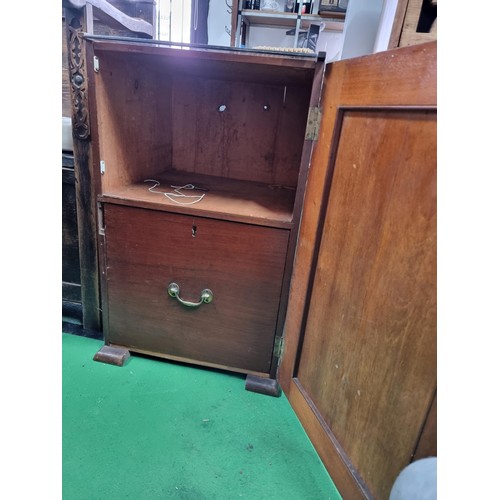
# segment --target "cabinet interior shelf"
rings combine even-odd
[[[98,198],[103,202],[126,205],[192,215],[214,217],[224,220],[248,223],[279,228],[290,228],[292,224],[292,217],[295,195],[295,189],[291,187],[265,184],[201,174],[169,170],[153,177],[160,184],[155,187],[154,182],[145,182],[146,179],[108,190]],[[185,189],[180,191],[189,196],[204,195],[200,201],[192,204],[188,203],[199,198],[179,198],[177,203],[162,193],[174,193],[174,186],[183,186],[190,184],[202,189]]]

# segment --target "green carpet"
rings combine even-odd
[[[92,361],[93,356],[102,345],[102,341],[63,333],[62,339],[63,421],[63,499],[68,500],[158,499],[217,500],[245,498],[255,500],[316,500],[341,498],[284,395],[277,399],[244,390],[244,376],[136,356],[132,356],[125,366],[118,367]]]

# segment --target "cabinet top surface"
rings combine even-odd
[[[133,39],[125,37],[86,34],[85,38],[93,43],[95,51],[142,53],[154,55],[167,55],[185,58],[216,59],[239,62],[253,62],[259,64],[269,64],[309,69],[314,67],[318,59],[322,58],[323,54],[296,52],[282,52],[278,51],[208,45],[180,43],[146,39]]]
[[[248,81],[284,85],[310,85],[318,65],[323,63],[325,54],[285,53],[262,50],[189,44],[179,44],[154,40],[141,40],[119,37],[84,35],[97,58],[113,58],[126,57],[131,63],[135,57],[136,62],[161,70],[166,70],[168,74],[184,74],[206,78]]]

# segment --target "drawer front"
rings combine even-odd
[[[107,307],[106,338],[108,342],[150,352],[223,366],[240,371],[254,371],[269,374],[289,235],[287,230],[270,228],[110,204],[106,204],[104,211]],[[179,297],[188,302],[199,302],[202,289],[210,289],[213,293],[213,300],[198,307],[187,307],[166,291],[172,281],[180,286]]]

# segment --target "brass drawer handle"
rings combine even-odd
[[[199,302],[193,302],[184,300],[179,296],[180,292],[180,286],[174,282],[173,282],[168,285],[168,290],[167,288],[168,293],[171,297],[175,298],[182,304],[187,307],[195,308],[198,307],[204,303],[208,303],[212,302],[213,298],[213,293],[210,289],[206,289],[202,290],[200,300]]]

